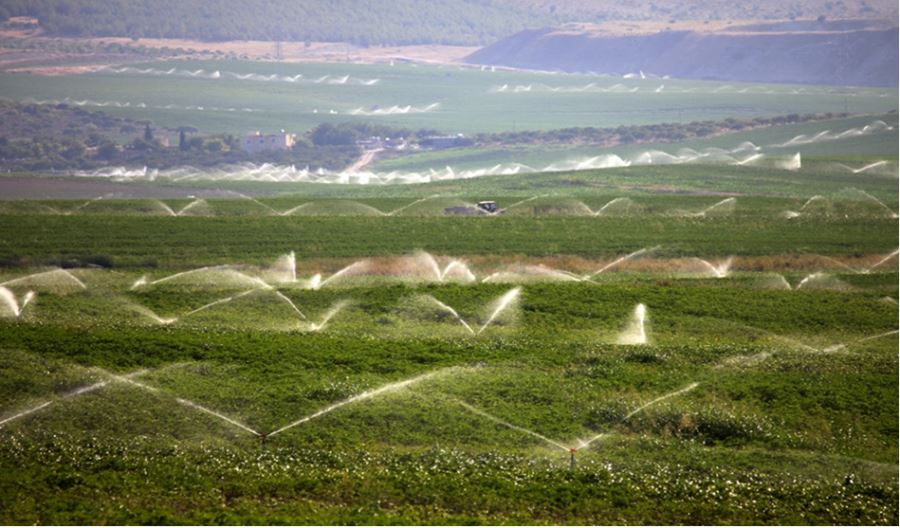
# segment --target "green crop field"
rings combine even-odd
[[[576,126],[613,127],[621,125],[783,115],[793,113],[849,112],[859,114],[873,114],[896,110],[897,89],[889,89],[747,84],[648,78],[628,78],[587,75],[559,75],[416,65],[298,64],[228,61],[174,61],[149,63],[91,74],[47,77],[0,73],[0,94],[16,101],[66,102],[133,118],[147,119],[165,127],[193,126],[203,131],[242,134],[255,129],[304,131],[322,122],[363,121],[408,128],[434,128],[449,133],[549,129]]]
[[[897,159],[897,113],[884,115],[860,116],[800,124],[776,126],[755,130],[726,134],[717,137],[673,143],[654,143],[619,145],[610,147],[559,145],[535,145],[455,148],[384,159],[375,163],[373,170],[381,172],[439,170],[449,166],[457,170],[487,168],[491,166],[518,163],[540,170],[555,163],[575,162],[599,156],[617,155],[625,160],[634,159],[644,152],[661,151],[675,156],[685,148],[701,152],[707,149],[720,149],[731,151],[748,142],[753,143],[765,155],[777,159],[800,153],[804,161],[838,160],[846,163],[850,160]],[[881,122],[891,127],[859,133],[866,127],[878,126]],[[730,153],[739,161],[747,159],[751,152]]]
[[[164,266],[217,264],[238,259],[256,262],[293,249],[305,257],[324,258],[398,254],[420,249],[452,255],[486,254],[547,256],[558,253],[596,257],[630,252],[646,247],[663,246],[668,256],[750,255],[795,253],[850,254],[872,254],[891,251],[897,246],[896,219],[863,217],[814,219],[691,218],[644,217],[598,218],[535,216],[492,218],[392,217],[262,217],[178,218],[164,217],[88,215],[67,217],[14,215],[0,217],[0,229],[17,232],[17,237],[0,240],[0,257],[11,264],[20,261],[50,264],[91,256],[103,256],[128,267],[154,261]]]
[[[668,143],[590,147],[580,144],[448,149],[380,159],[371,170],[330,172],[267,164],[168,169],[105,167],[73,173],[6,173],[0,184],[0,524],[740,524],[897,525],[898,513],[898,128],[896,90],[747,84],[498,71],[435,66],[171,61],[59,78],[0,73],[0,95],[17,101],[62,102],[172,127],[193,126],[208,134],[286,129],[299,133],[324,122],[357,121],[456,133],[594,127],[831,112],[853,115]],[[488,214],[476,204],[495,200],[501,210]],[[40,146],[23,135],[16,153]]]
[[[292,191],[280,196],[155,199],[149,183],[120,184],[145,198],[4,201],[0,246],[0,488],[3,523],[239,523],[802,524],[897,524],[897,234],[895,177],[874,170],[855,174],[835,168],[836,160],[818,160],[799,171],[694,165],[490,177],[408,186],[253,184],[255,191]],[[494,216],[448,217],[442,209],[490,196],[509,206],[543,189],[553,191]],[[188,182],[164,189],[196,193],[206,184]],[[737,196],[692,192],[716,183]],[[88,178],[92,192],[112,184]],[[840,159],[843,163],[872,163],[873,158]]]
[[[891,524],[897,522],[896,435],[897,363],[897,274],[885,265],[863,275],[840,268],[829,273],[733,271],[719,279],[683,261],[646,256],[582,282],[539,273],[519,285],[490,283],[491,262],[471,266],[476,282],[432,275],[430,261],[446,272],[449,256],[392,256],[365,272],[330,276],[311,287],[312,260],[251,266],[232,258],[230,266],[173,275],[176,270],[7,270],[0,281],[20,301],[33,294],[16,315],[7,310],[2,323],[0,489],[9,500],[0,515],[5,523],[640,523],[834,523]],[[134,250],[165,234],[144,233]],[[68,234],[82,242],[93,235],[79,229]],[[498,227],[508,236],[523,224]]]

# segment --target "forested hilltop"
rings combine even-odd
[[[812,0],[779,1],[774,0],[746,3],[711,0],[702,3],[671,0],[639,0],[625,3],[614,0],[445,0],[440,2],[405,0],[387,2],[371,0],[333,0],[326,2],[274,0],[71,0],[0,0],[0,22],[14,16],[36,17],[42,29],[51,35],[150,38],[182,38],[215,41],[234,40],[313,41],[351,42],[360,45],[452,44],[483,45],[527,28],[553,26],[569,22],[599,22],[611,20],[642,20],[679,21],[816,18],[897,18],[897,4],[889,0],[839,0],[824,3]]]

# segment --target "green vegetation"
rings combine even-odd
[[[837,90],[822,87],[746,84],[725,85],[717,82],[605,77],[586,75],[556,75],[403,64],[394,65],[298,64],[239,61],[169,61],[134,65],[134,69],[55,77],[0,73],[0,87],[4,96],[16,101],[61,103],[102,109],[110,114],[148,121],[172,129],[190,125],[205,134],[228,133],[241,136],[251,130],[302,132],[324,123],[361,122],[410,130],[435,129],[450,134],[550,130],[575,127],[614,128],[621,126],[771,118],[778,116],[848,112],[852,114],[883,114],[896,109],[896,89],[859,89]],[[502,86],[532,85],[533,91],[518,93],[495,91]],[[543,87],[582,88],[592,83],[597,87],[586,91],[553,92]],[[664,82],[665,91],[654,92]],[[274,75],[283,80],[264,80]]]
[[[335,175],[284,169],[285,177],[331,178],[332,183],[227,180],[234,176],[276,180],[279,168],[247,167],[243,174],[218,167],[126,174],[107,156],[94,177],[12,173],[0,181],[0,358],[0,523],[15,524],[898,524],[898,332],[896,90],[851,90],[854,96],[822,88],[737,86],[665,80],[674,93],[655,92],[656,81],[412,67],[205,62],[172,62],[60,79],[0,74],[0,90],[15,101],[57,99],[53,105],[3,105],[1,156],[86,163],[88,146],[112,145],[116,164],[217,164],[235,154],[233,136],[251,129],[309,131],[301,150],[265,160],[286,164],[319,152],[335,163],[357,153],[355,140],[371,135],[475,132],[500,141],[525,141],[511,154],[484,147],[429,152],[383,162],[377,170],[427,170],[443,163],[480,167],[521,155],[537,162],[616,153],[624,167],[432,180],[417,185],[338,183]],[[638,90],[501,92],[501,83],[583,87],[589,82]],[[729,128],[793,113],[793,122],[710,137],[704,128]],[[543,145],[569,133],[583,141],[681,141],[596,147]],[[157,145],[163,130],[191,126],[180,149]],[[802,114],[839,111],[847,98],[854,116],[800,123]],[[469,214],[481,200],[496,200],[505,211],[495,215]],[[83,158],[66,159],[63,145],[84,144]],[[109,116],[76,109],[103,105]],[[115,11],[116,3],[98,10],[98,20]]]
[[[125,118],[115,117],[100,111],[62,105],[52,105],[20,104],[8,101],[0,101],[0,137],[11,139],[34,137],[61,139],[76,139],[96,145],[103,141],[103,136],[116,138],[121,137],[133,137],[143,129],[144,123]]]
[[[829,114],[820,115],[810,114],[802,116],[795,114],[770,118],[757,118],[750,120],[742,120],[730,118],[720,122],[711,121],[684,123],[664,123],[640,126],[621,126],[614,129],[599,129],[591,127],[562,129],[547,131],[526,131],[476,135],[474,139],[480,146],[489,145],[517,145],[540,144],[575,145],[582,144],[603,145],[653,143],[680,143],[693,139],[725,133],[732,133],[754,128],[787,125],[813,121],[830,120],[848,116]]]
[[[159,262],[163,267],[224,263],[237,259],[254,262],[269,258],[275,253],[296,250],[301,257],[360,257],[397,254],[419,249],[448,254],[519,254],[541,256],[557,254],[596,256],[627,253],[645,247],[662,245],[667,256],[754,255],[794,253],[861,254],[889,252],[897,246],[895,219],[868,216],[795,218],[748,216],[714,216],[707,218],[650,217],[646,216],[591,218],[547,215],[480,218],[417,217],[287,216],[239,216],[206,218],[133,215],[112,215],[104,214],[64,216],[48,215],[0,215],[0,229],[18,234],[0,241],[0,259],[8,264],[57,265],[69,259],[80,259],[88,255],[105,255],[121,266],[140,266],[149,261]],[[695,204],[694,210],[716,203],[713,199],[681,201]],[[156,215],[165,214],[154,205]]]
[[[13,171],[90,170],[113,164],[161,169],[183,166],[205,167],[246,162],[289,164],[338,170],[348,166],[360,153],[356,142],[373,136],[406,138],[408,145],[420,145],[423,138],[441,133],[435,130],[411,130],[361,122],[323,123],[302,136],[290,151],[269,151],[251,155],[241,150],[239,139],[230,134],[194,135],[195,127],[183,126],[176,130],[165,128],[158,130],[148,122],[116,117],[64,103],[52,105],[26,104],[0,101],[0,168]],[[750,121],[731,119],[720,122],[709,121],[703,122],[619,127],[615,129],[575,128],[546,131],[530,131],[493,134],[479,134],[472,139],[461,138],[460,142],[478,144],[473,153],[460,155],[459,151],[417,156],[408,161],[402,159],[384,163],[386,167],[419,168],[433,159],[467,163],[467,158],[484,159],[484,146],[511,154],[510,148],[531,144],[563,144],[574,154],[582,144],[609,145],[651,143],[655,141],[684,143],[688,139],[759,127],[778,127],[805,122],[826,120],[828,125],[849,126],[860,118],[835,121],[832,115],[792,115],[758,119]]]
[[[9,201],[3,204],[0,281],[17,302],[0,305],[0,421],[0,487],[0,520],[7,523],[525,523],[552,524],[671,523],[744,523],[893,524],[897,523],[897,414],[897,346],[896,224],[883,207],[857,196],[807,207],[797,219],[780,218],[780,212],[802,209],[806,198],[742,195],[731,208],[699,217],[683,216],[710,207],[723,197],[630,192],[639,208],[603,217],[556,216],[540,202],[495,218],[441,217],[426,200],[394,216],[341,216],[341,211],[394,210],[439,189],[491,194],[505,204],[544,186],[596,210],[609,200],[610,188],[589,185],[627,177],[695,185],[722,172],[722,167],[674,166],[545,175],[506,176],[414,186],[293,185],[316,194],[225,200],[209,198],[193,217],[170,215],[193,203],[192,199],[133,199]],[[840,188],[850,176],[821,161],[796,173],[731,166],[723,180],[789,195]],[[647,345],[617,345],[638,303],[646,306]],[[856,183],[886,198],[896,178],[861,172]],[[478,282],[435,276],[458,257]],[[657,244],[661,247],[579,282],[626,253]],[[731,272],[718,279],[696,257],[717,265],[733,254]],[[520,294],[501,311],[495,303],[518,285]],[[308,216],[275,216],[308,201]],[[334,279],[336,272],[365,257],[367,264]],[[406,384],[350,402],[351,398],[408,380]],[[569,446],[577,448],[575,468],[570,468]],[[174,276],[200,266],[226,265]]]
[[[316,141],[315,130],[306,137],[300,137],[292,149],[284,151],[267,151],[251,154],[241,149],[240,140],[229,134],[198,136],[194,127],[180,127],[176,130],[151,127],[149,122],[114,117],[102,112],[92,111],[62,103],[54,105],[23,104],[0,101],[0,167],[8,171],[89,170],[116,164],[132,167],[166,168],[185,166],[205,167],[241,163],[277,163],[339,170],[352,163],[361,153],[352,140],[339,145]],[[371,128],[361,124],[348,127],[356,135]]]
[[[339,298],[353,301],[323,332],[309,332],[286,304],[264,291],[160,327],[132,307],[145,306],[164,316],[176,316],[241,289],[197,280],[128,289],[137,274],[76,270],[87,290],[61,290],[62,282],[38,281],[13,288],[38,290],[37,300],[18,321],[1,322],[0,400],[8,411],[25,410],[56,396],[55,404],[0,428],[0,490],[13,506],[0,510],[4,522],[108,522],[301,523],[380,522],[433,523],[791,522],[892,524],[896,519],[897,415],[888,403],[898,398],[896,344],[892,336],[866,341],[829,354],[805,349],[866,338],[896,328],[896,306],[880,299],[897,293],[895,273],[881,274],[857,291],[768,291],[750,286],[746,276],[720,280],[668,279],[660,271],[638,282],[526,285],[518,307],[476,339],[453,320],[413,302],[426,293],[454,307],[470,322],[486,322],[486,306],[509,286],[428,285],[305,290],[288,282],[279,289],[314,321]],[[252,434],[175,400],[185,398],[266,433],[363,391],[426,373],[438,374],[402,389],[348,405],[270,438],[264,450]],[[611,345],[636,301],[647,304],[653,345]],[[576,469],[569,469],[568,454],[526,433],[500,426],[460,405],[459,401],[568,446],[605,432],[602,440],[578,451]],[[631,410],[692,383],[699,386],[629,417]],[[129,373],[149,368],[133,380],[156,391],[111,379],[104,372]],[[110,386],[68,399],[71,391],[107,379]]]
[[[69,40],[49,39],[0,38],[0,48],[12,50],[23,50],[55,53],[82,54],[91,54],[95,60],[100,57],[106,56],[111,59],[126,60],[124,59],[139,60],[149,58],[162,58],[195,53],[198,51],[191,48],[148,47],[141,44],[134,44],[111,42],[100,42],[85,40],[73,41]]]
[[[598,156],[614,155],[629,159],[648,151],[660,151],[675,155],[682,149],[701,151],[705,149],[721,149],[728,151],[738,148],[746,141],[763,148],[766,155],[786,157],[799,152],[803,158],[803,167],[814,165],[813,173],[819,178],[823,172],[837,177],[841,169],[835,165],[828,169],[822,161],[849,163],[874,159],[897,160],[897,117],[895,113],[874,116],[869,115],[785,125],[779,125],[723,134],[713,137],[688,139],[674,142],[644,142],[611,146],[582,145],[577,141],[567,144],[556,144],[551,140],[543,144],[487,145],[418,153],[397,157],[386,157],[376,162],[375,169],[382,171],[423,171],[451,166],[458,170],[485,168],[498,164],[519,163],[539,170],[554,163],[576,160],[583,160]],[[791,139],[801,135],[811,138],[825,131],[836,134],[866,127],[877,120],[882,120],[895,128],[858,136],[848,135],[840,139],[789,145]],[[732,154],[736,159],[745,159],[751,155],[751,151],[740,151]],[[793,178],[783,173],[773,179],[785,183]],[[849,187],[858,178],[845,169]],[[746,189],[762,193],[772,192],[766,184],[766,190],[755,187]],[[729,166],[716,169],[727,175],[734,170]],[[551,131],[536,136],[554,136],[560,131]],[[705,190],[724,190],[719,187],[706,187]],[[643,132],[645,127],[628,127]],[[517,134],[497,134],[503,138]],[[645,166],[641,171],[655,169]],[[678,173],[683,180],[686,174]],[[680,170],[673,167],[665,170]],[[739,188],[731,187],[736,193]]]
[[[11,16],[30,16],[38,18],[43,29],[55,35],[183,38],[207,40],[232,40],[347,41],[365,46],[377,44],[485,44],[523,29],[556,25],[567,22],[597,22],[607,20],[744,20],[830,17],[845,18],[896,18],[896,7],[887,2],[845,1],[822,4],[806,0],[787,4],[771,1],[745,6],[721,0],[686,6],[679,2],[640,0],[626,5],[610,0],[585,0],[561,2],[546,0],[448,0],[424,9],[421,4],[408,0],[386,4],[367,0],[337,0],[325,4],[251,0],[184,1],[166,0],[109,0],[101,6],[87,0],[3,0],[0,4],[0,22]]]

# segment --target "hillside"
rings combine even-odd
[[[606,28],[583,25],[552,29],[526,30],[481,49],[468,57],[467,62],[533,69],[625,74],[642,72],[687,79],[867,86],[897,86],[898,70],[898,32],[896,27],[885,29],[882,23],[848,22],[836,24],[808,22],[761,24],[710,31],[676,30],[627,34]]]
[[[897,19],[897,3],[889,0],[844,0],[823,3],[813,0],[795,0],[791,2],[764,1],[749,3],[738,3],[716,0],[699,3],[670,0],[641,0],[625,3],[609,0],[445,0],[441,2],[406,0],[379,2],[372,0],[332,0],[328,2],[296,2],[285,0],[88,0],[0,0],[0,22],[16,16],[34,17],[45,32],[53,36],[158,38],[194,39],[212,41],[238,40],[351,42],[359,45],[420,44],[484,45],[524,29],[576,22],[594,23],[613,20],[658,21],[666,23],[684,21],[757,20],[828,17]]]

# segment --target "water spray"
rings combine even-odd
[[[59,401],[65,400],[94,392],[108,385],[109,381],[102,381],[82,386],[53,398],[28,409],[19,412],[0,421],[0,429],[6,424],[37,412],[46,408]],[[144,368],[122,376],[117,375],[113,375],[102,369],[98,369],[105,375],[111,375],[114,380],[120,380],[124,381],[143,374],[147,372]]]
[[[856,169],[840,163],[836,164],[838,165],[854,174],[858,174],[872,169],[886,165],[889,162],[883,160],[868,164],[860,168]]]
[[[332,318],[336,315],[348,305],[351,302],[345,299],[337,302],[325,313],[322,319],[319,323],[310,323],[310,331],[317,332],[324,330]]]
[[[218,305],[230,302],[248,295],[254,292],[258,291],[258,289],[252,289],[238,294],[214,301],[202,306],[198,308],[185,313],[182,317],[190,316]]]
[[[900,251],[900,249],[897,249],[885,257],[880,260],[875,264],[864,270],[863,273],[867,274],[876,268],[877,268],[889,261],[893,257],[897,256]]]
[[[296,312],[298,316],[304,320],[308,319],[306,315],[300,310],[292,300],[281,292],[275,289],[275,295],[284,301]]]
[[[731,197],[722,200],[690,216],[702,217],[706,217],[708,213],[712,212],[721,208],[725,208],[729,211],[735,206],[737,201],[735,197]]]
[[[436,194],[424,198],[418,199],[410,203],[393,210],[387,213],[382,213],[386,216],[392,216],[417,204],[439,197],[440,195]]]
[[[626,345],[642,345],[648,343],[648,337],[646,331],[646,306],[640,302],[634,309],[631,321],[628,326],[619,336],[617,340],[617,344]]]
[[[266,437],[271,437],[320,417],[336,410],[344,406],[360,401],[371,399],[385,393],[402,389],[410,385],[421,382],[436,376],[439,374],[460,369],[457,367],[450,367],[443,369],[423,374],[397,382],[389,383],[378,388],[366,391],[346,399],[327,406],[313,413],[288,424],[274,431],[267,434]],[[254,431],[254,434],[261,435],[259,434]]]
[[[432,296],[428,295],[424,295],[425,299],[429,300],[435,304],[440,308],[454,317],[462,324],[471,335],[476,335],[476,333],[471,327],[459,314],[456,310],[449,306]]]
[[[24,276],[2,282],[0,286],[6,286],[13,285],[35,279],[45,277],[52,275],[59,275],[66,279],[67,281],[72,282],[81,289],[87,289],[87,286],[83,282],[70,272],[66,270],[58,268],[52,270],[34,273]]]
[[[471,412],[503,426],[526,434],[534,437],[553,447],[559,448],[564,451],[569,451],[574,459],[574,453],[573,448],[568,447],[559,442],[534,431],[511,423],[484,411],[458,399],[450,398],[451,401],[461,406]]]
[[[703,259],[694,257],[694,260],[703,266],[716,278],[724,278],[728,277],[732,263],[734,257],[729,257],[724,261],[715,264]]]
[[[19,318],[28,304],[32,301],[35,296],[34,291],[29,291],[23,296],[21,305],[19,304],[15,295],[11,290],[3,286],[0,286],[0,304],[5,305],[12,314],[14,318]]]
[[[228,423],[255,436],[262,437],[261,433],[260,433],[245,425],[233,419],[218,412],[203,406],[192,401],[180,398],[175,398],[178,403],[205,413],[215,417]]]
[[[312,289],[318,289],[325,286],[329,283],[345,275],[355,273],[364,269],[369,265],[369,261],[366,259],[355,262],[341,269],[332,275],[325,279],[316,281],[314,276],[311,282]]]
[[[661,246],[652,246],[654,247],[640,249],[617,259],[594,272],[584,276],[582,280],[587,280],[591,279],[595,276],[603,273],[622,263],[644,254],[654,251]]]
[[[521,288],[517,287],[510,290],[498,299],[494,310],[488,319],[480,329],[476,332],[476,336],[480,334],[505,310],[513,303],[517,300],[521,292]]]

